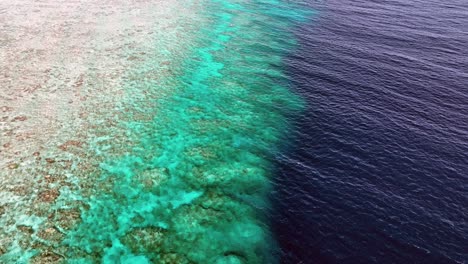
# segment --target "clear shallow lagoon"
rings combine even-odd
[[[143,1],[135,6],[110,2],[81,4],[55,3],[31,5],[2,3],[2,9],[12,20],[5,23],[3,78],[2,83],[12,89],[2,95],[3,128],[2,173],[1,263],[277,263],[276,248],[266,215],[270,207],[268,197],[272,189],[273,158],[287,139],[288,117],[297,115],[304,107],[304,102],[289,89],[289,80],[285,77],[283,59],[297,45],[291,28],[313,14],[294,4],[280,1],[234,1],[164,2],[160,11],[157,3]],[[23,12],[39,13],[35,25],[18,18]],[[23,54],[37,61],[37,68],[29,68]],[[27,35],[38,38],[24,46],[18,46]],[[27,87],[25,74],[31,73],[32,88]],[[97,18],[79,14],[86,11],[93,11]],[[48,33],[55,38],[43,44]],[[55,45],[53,51],[46,45]]]

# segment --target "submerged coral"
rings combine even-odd
[[[108,129],[120,128],[126,134],[120,135],[124,140],[112,137],[115,133],[106,134],[106,126],[100,127],[103,135],[85,143],[70,139],[58,147],[65,152],[88,147],[90,153],[95,153],[99,166],[93,168],[81,167],[85,176],[72,175],[68,185],[51,186],[50,177],[45,181],[48,187],[38,194],[41,202],[54,202],[51,216],[36,219],[30,225],[32,235],[40,245],[22,254],[21,259],[38,259],[71,263],[268,263],[276,262],[271,252],[274,244],[265,216],[268,206],[267,196],[271,188],[270,180],[272,173],[271,160],[281,145],[288,127],[288,117],[303,107],[301,100],[288,89],[288,82],[282,71],[282,57],[296,44],[288,30],[294,23],[304,18],[306,13],[291,4],[273,0],[253,1],[204,1],[200,21],[205,21],[191,47],[187,49],[189,57],[181,59],[178,67],[164,61],[156,67],[170,67],[171,74],[155,84],[151,74],[155,61],[138,62],[135,68],[127,72],[122,85],[128,99],[119,105],[119,115]],[[9,257],[17,253],[10,250]]]

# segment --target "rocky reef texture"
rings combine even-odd
[[[48,1],[0,1],[0,119],[0,134],[0,262],[9,263],[272,263],[272,239],[265,216],[268,206],[267,196],[271,188],[272,169],[270,161],[281,145],[288,126],[288,116],[300,111],[303,102],[288,89],[288,82],[282,71],[282,57],[296,45],[288,29],[307,15],[295,7],[280,1]]]

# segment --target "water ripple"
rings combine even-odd
[[[278,157],[279,171],[274,198],[278,209],[273,217],[277,234],[283,253],[283,263],[465,263],[468,259],[466,248],[468,241],[468,214],[465,209],[468,202],[468,107],[468,56],[468,3],[460,0],[447,2],[427,1],[341,1],[331,0],[325,2],[309,1],[309,5],[318,10],[318,18],[311,23],[298,28],[296,32],[302,48],[288,57],[289,73],[296,89],[308,101],[309,107],[306,113],[296,119],[295,150]]]

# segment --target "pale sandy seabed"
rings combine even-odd
[[[69,1],[62,0],[22,1],[0,0],[0,254],[13,254],[25,249],[36,249],[42,252],[31,259],[31,263],[51,263],[63,261],[63,249],[59,245],[65,232],[80,219],[79,202],[73,203],[72,197],[78,189],[83,196],[95,189],[94,173],[103,159],[124,153],[136,143],[136,136],[129,135],[122,124],[129,120],[149,120],[158,111],[154,101],[169,95],[171,91],[163,88],[160,93],[145,90],[143,86],[128,86],[132,82],[145,82],[154,85],[164,85],[165,78],[171,75],[186,55],[198,26],[204,23],[197,15],[198,3],[186,4],[181,1],[129,1],[107,0]],[[134,106],[145,107],[146,98],[151,98],[147,103],[153,111],[139,111]],[[144,74],[133,71],[145,66]]]

